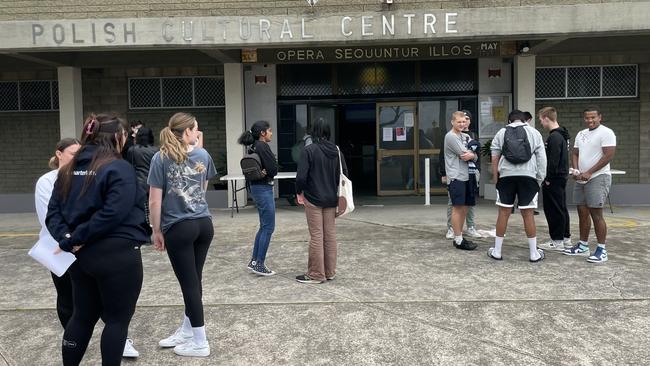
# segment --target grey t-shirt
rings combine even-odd
[[[217,174],[212,158],[204,148],[196,148],[188,153],[188,158],[185,162],[178,164],[168,157],[162,158],[160,152],[156,153],[152,160],[147,182],[150,186],[162,189],[163,193],[162,202],[161,228],[164,233],[174,224],[183,220],[210,217],[210,214],[205,196],[204,183]]]
[[[467,181],[469,180],[469,173],[468,162],[462,160],[460,157],[464,152],[468,151],[467,146],[467,142],[472,138],[467,134],[463,133],[457,134],[451,130],[445,135],[444,146],[445,167],[448,185],[452,180]]]

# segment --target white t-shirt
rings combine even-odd
[[[39,178],[36,185],[35,194],[35,206],[39,222],[41,225],[41,229],[38,237],[41,239],[49,238],[53,243],[55,240],[51,236],[46,226],[45,221],[47,214],[49,201],[53,190],[53,188],[58,176],[58,170],[52,170]]]
[[[593,167],[603,156],[602,148],[616,146],[616,136],[611,129],[601,124],[600,126],[593,130],[585,129],[579,132],[575,138],[574,147],[579,149],[578,171],[584,172]],[[591,179],[599,175],[604,174],[610,175],[610,163],[591,175]],[[583,181],[576,181],[579,183],[588,183]]]

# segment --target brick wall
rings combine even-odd
[[[179,111],[189,112],[195,115],[204,134],[205,148],[210,152],[217,167],[225,167],[226,144],[225,139],[225,108],[199,109],[128,110],[128,76],[177,76],[200,75],[223,75],[223,67],[173,67],[167,68],[122,69],[84,69],[82,74],[84,99],[84,113],[109,111],[117,113],[129,119],[141,119],[148,127],[153,128],[157,143],[159,139],[159,132],[167,123],[170,116]],[[0,194],[15,193],[32,193],[38,177],[49,170],[47,164],[59,139],[59,112],[21,112],[19,113],[0,113],[0,123],[4,128],[0,129],[0,139],[4,142],[0,146],[0,170],[2,174],[0,181]],[[0,80],[56,79],[56,70],[5,72],[0,73]],[[221,168],[218,173],[225,174],[225,168]]]
[[[587,105],[594,104],[602,109],[604,124],[613,129],[617,136],[617,150],[616,155],[611,165],[615,169],[625,170],[627,174],[623,176],[614,176],[614,182],[623,183],[650,183],[650,124],[650,55],[599,55],[566,56],[549,56],[537,58],[537,66],[555,66],[624,64],[631,63],[639,65],[639,98],[611,99],[576,100],[537,101],[536,110],[545,106],[555,106],[558,110],[560,124],[568,128],[572,138],[580,130],[585,128],[582,116],[582,111]],[[540,130],[545,137],[548,133]]]
[[[627,174],[613,176],[614,182],[619,183],[639,183],[639,102],[635,100],[628,101],[596,100],[581,100],[579,101],[547,101],[535,104],[537,110],[546,106],[554,106],[558,111],[558,119],[560,124],[567,128],[572,138],[571,145],[573,146],[574,138],[579,131],[585,128],[583,117],[583,110],[587,105],[594,104],[600,107],[603,115],[603,123],[614,131],[617,137],[617,148],[615,157],[610,166],[614,169],[625,170]],[[536,124],[545,139],[548,134],[542,127],[541,124]]]
[[[49,170],[48,162],[54,151],[55,146],[59,139],[59,117],[58,112],[1,112],[0,117],[0,123],[3,127],[0,131],[0,157],[0,171],[3,175],[0,179],[0,193],[12,193],[33,192],[36,181],[40,176]],[[33,70],[31,71],[9,72],[0,72],[0,80],[8,81],[25,80],[57,80],[56,70]]]
[[[176,1],[169,3],[151,0],[72,0],[46,1],[2,0],[0,4],[0,20],[69,19],[186,16],[276,15],[315,13],[320,14],[387,10],[387,6],[379,0],[320,0],[314,8],[310,8],[304,0],[262,1],[210,0],[192,1]],[[389,8],[395,11],[411,9],[436,9],[482,7],[493,7],[546,5],[620,2],[616,0],[468,0],[443,1],[398,0]]]
[[[145,125],[153,130],[156,143],[158,145],[160,132],[167,124],[169,119],[174,113],[182,111],[195,115],[199,123],[200,130],[204,132],[204,146],[211,155],[217,167],[225,167],[226,142],[225,137],[225,108],[132,110],[128,110],[128,77],[193,76],[223,75],[223,66],[207,67],[180,67],[150,68],[127,68],[83,69],[84,113],[108,111],[115,112],[130,120],[141,120]],[[224,168],[218,169],[221,176],[225,174]]]

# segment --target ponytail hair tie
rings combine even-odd
[[[96,118],[93,117],[93,118],[88,124],[85,131],[87,135],[92,135],[93,133],[94,127],[97,122]]]

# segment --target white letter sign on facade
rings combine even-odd
[[[0,50],[19,51],[57,50],[114,47],[143,49],[164,46],[191,46],[258,47],[283,45],[306,46],[313,42],[359,42],[389,40],[400,40],[417,42],[448,41],[471,38],[524,37],[545,36],[550,32],[539,19],[555,19],[553,33],[582,34],[588,35],[622,33],[631,30],[650,29],[650,2],[627,3],[623,11],[617,3],[563,5],[552,5],[541,7],[514,6],[510,7],[466,8],[451,12],[440,9],[405,12],[361,12],[342,14],[259,16],[235,16],[148,18],[39,20],[0,22]],[[574,15],[582,13],[589,14],[617,14],[617,17],[600,17],[597,29],[590,22],[576,22]]]

